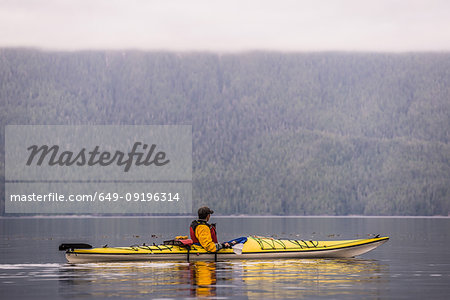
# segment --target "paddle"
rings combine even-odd
[[[234,239],[223,244],[229,244],[233,250],[233,251],[236,255],[240,255],[242,254],[242,250],[244,246],[244,244],[247,240],[247,237],[241,237]]]
[[[243,251],[244,244],[240,243],[238,244],[237,244],[233,246],[232,245],[233,252],[237,255],[241,255],[242,253],[242,249]]]
[[[59,247],[59,251],[73,250],[76,249],[89,249],[93,248],[91,245],[83,243],[64,243],[66,244],[61,244]]]

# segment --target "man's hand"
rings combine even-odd
[[[222,243],[222,247],[225,248],[231,248],[238,243],[235,242],[237,241],[232,241],[231,243],[225,242],[226,243]]]

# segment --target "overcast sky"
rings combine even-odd
[[[332,51],[336,50],[351,51],[450,51],[450,0],[320,0],[294,1],[282,0],[264,1],[226,0],[220,1],[204,0],[167,0],[163,1],[131,0],[0,0],[0,47],[33,47],[68,50],[89,49],[116,49],[230,51],[263,50],[294,51]]]

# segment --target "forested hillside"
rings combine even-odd
[[[291,54],[259,52],[236,54],[143,52],[47,52],[19,49],[1,49],[0,54],[0,96],[1,140],[4,144],[4,125],[9,124],[193,124],[193,185],[194,207],[205,202],[221,214],[347,215],[352,214],[379,215],[449,215],[450,208],[450,53],[376,54],[350,53],[305,53]],[[4,179],[4,148],[2,144],[1,173]]]

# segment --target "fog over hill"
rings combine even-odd
[[[221,214],[347,215],[352,214],[379,215],[449,215],[450,204],[450,53],[410,53],[400,54],[378,53],[303,53],[253,52],[233,54],[117,51],[46,52],[29,49],[0,49],[1,176],[4,180],[4,127],[8,124],[127,124],[132,125],[193,124],[193,187],[194,207],[205,202]]]

